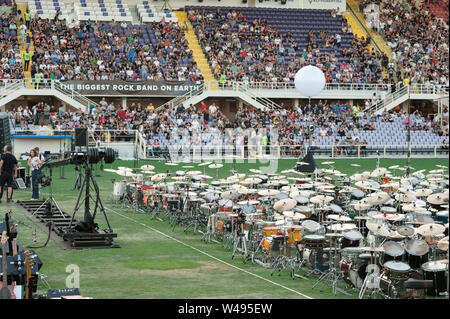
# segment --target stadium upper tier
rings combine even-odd
[[[147,25],[97,24],[81,23],[79,28],[69,29],[63,21],[51,22],[42,21],[35,21],[33,26],[36,51],[33,64],[45,72],[44,77],[51,77],[51,73],[57,79],[102,80],[182,80],[199,81],[203,78],[194,60],[185,40],[184,35],[177,24],[172,22],[160,22]]]
[[[357,39],[353,34],[345,19],[331,10],[312,10],[290,9],[222,7],[202,6],[187,6],[186,9],[192,25],[214,72],[218,78],[223,74],[229,79],[245,81],[278,81],[291,82],[299,69],[306,64],[312,64],[321,67],[326,74],[328,83],[374,83],[383,82],[382,67],[387,67],[388,59],[378,52],[369,49],[367,39]]]
[[[394,65],[385,54],[372,47],[369,39],[355,37],[345,17],[331,10],[210,6],[185,6],[190,24],[178,19],[176,14],[168,9],[156,8],[155,2],[148,0],[137,0],[133,8],[122,0],[76,0],[72,3],[65,0],[28,0],[28,8],[34,19],[32,26],[34,55],[31,65],[33,71],[42,70],[45,78],[91,80],[182,80],[199,81],[212,78],[209,67],[216,80],[251,82],[293,82],[295,74],[302,66],[309,64],[316,65],[324,71],[328,83],[391,83],[395,80],[409,79],[411,83],[435,84],[448,85],[448,24],[434,28],[435,18],[427,20],[423,12],[412,5],[404,5],[405,0],[397,0],[392,4],[386,0],[360,0],[361,9],[368,5],[381,4],[383,29],[379,31],[392,49]],[[4,36],[7,41],[14,41],[18,31],[4,23]],[[23,72],[10,72],[1,70],[1,77],[22,78]],[[401,23],[390,23],[398,12]],[[440,1],[433,11],[440,11],[443,6]],[[14,48],[9,48],[9,52],[17,53]],[[424,31],[421,24],[430,27]],[[188,37],[191,42],[184,40],[189,31]],[[202,67],[203,75],[197,65]]]
[[[0,26],[2,30],[0,33],[0,61],[1,65],[0,72],[0,79],[14,79],[23,78],[23,72],[21,56],[19,49],[19,45],[17,35],[17,27],[14,22],[13,18],[10,16],[4,15],[0,17]]]

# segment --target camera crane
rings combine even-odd
[[[53,168],[71,164],[78,166],[83,177],[81,182],[77,199],[73,213],[68,224],[60,228],[59,231],[63,239],[70,242],[72,248],[95,247],[120,247],[112,241],[118,236],[113,230],[111,226],[100,196],[100,190],[93,174],[92,164],[96,164],[102,160],[107,164],[113,163],[117,156],[116,151],[110,148],[89,148],[85,151],[81,152],[70,152],[64,153],[63,159],[47,161],[42,167],[49,167],[50,175],[50,190],[51,188],[51,177]],[[107,225],[107,229],[99,229],[98,224],[94,222],[98,211],[102,212]],[[84,220],[76,222],[75,217],[76,213],[84,206]],[[60,210],[52,194],[46,202],[54,205],[63,217],[65,217],[64,213]],[[40,206],[44,206],[45,203]]]

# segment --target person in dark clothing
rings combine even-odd
[[[8,145],[4,147],[4,153],[1,158],[0,163],[0,204],[3,194],[3,190],[5,186],[8,188],[7,197],[7,201],[8,203],[12,201],[12,197],[13,189],[12,190],[13,179],[17,179],[17,168],[18,162],[14,155],[12,155],[12,146]]]

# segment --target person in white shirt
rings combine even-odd
[[[34,149],[33,148],[30,152],[30,156],[28,160],[28,165],[30,168],[32,180],[32,200],[38,200],[39,198],[39,185],[38,181],[40,173],[40,167],[42,166],[42,162]]]

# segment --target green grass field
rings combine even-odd
[[[321,286],[311,289],[317,278],[312,277],[308,280],[298,279],[292,280],[289,271],[284,271],[271,277],[270,271],[257,264],[243,264],[241,256],[231,259],[232,252],[215,243],[204,244],[200,234],[186,233],[179,227],[172,231],[167,222],[152,220],[149,215],[133,212],[113,205],[107,200],[113,188],[112,180],[120,177],[112,173],[101,172],[102,177],[96,178],[101,190],[102,198],[112,227],[118,235],[116,242],[122,247],[115,249],[64,250],[56,241],[51,240],[47,247],[35,250],[43,262],[41,273],[46,275],[50,288],[64,288],[66,283],[66,267],[72,263],[80,267],[80,290],[83,295],[98,298],[284,298],[305,298],[305,295],[314,298],[357,298],[357,291],[350,291],[353,297],[348,297],[341,294],[334,295],[329,286]],[[54,169],[54,195],[59,205],[68,214],[72,214],[78,192],[72,190],[77,175],[73,168],[67,165],[64,169],[66,179],[59,179],[59,169]],[[32,244],[34,227],[37,233],[37,245],[45,242],[47,235],[42,229],[34,225],[25,212],[15,204],[6,204],[4,199],[0,207],[2,215],[11,209],[13,221],[20,222],[18,228],[19,233],[18,238],[24,245]],[[373,170],[376,166],[376,159],[350,160],[335,160],[335,168],[349,174],[365,170]],[[219,171],[219,177],[230,176],[229,170],[235,168],[238,172],[247,173],[249,168],[260,168],[260,163],[240,163],[235,165],[227,163]],[[436,169],[435,164],[448,165],[448,159],[412,159],[411,164],[415,169]],[[136,166],[151,164],[156,166],[155,172],[160,172],[181,170],[182,163],[177,167],[166,166],[159,162],[139,161]],[[29,200],[31,196],[31,189],[14,191],[14,200]],[[382,159],[379,165],[387,167],[396,164],[405,166],[406,160]],[[279,160],[277,171],[292,168],[296,160]],[[120,166],[132,167],[136,164],[132,161],[117,161],[104,168],[116,168]],[[45,292],[48,288],[41,279],[39,283],[39,292]],[[206,168],[206,174],[216,177],[216,170]],[[45,198],[48,193],[48,188],[43,188],[40,193]],[[105,223],[101,215],[96,221],[103,227]],[[349,165],[356,162],[362,167],[356,168]]]

